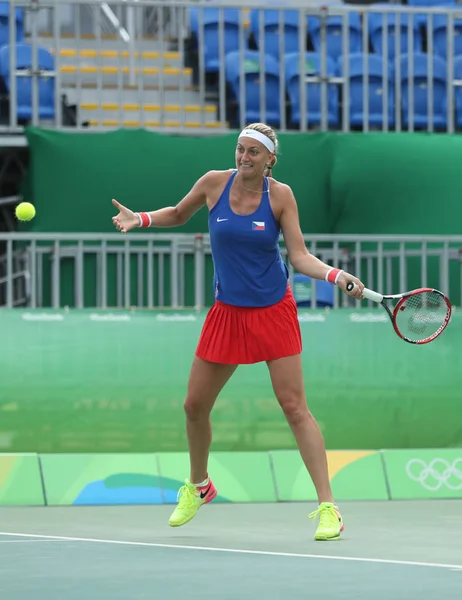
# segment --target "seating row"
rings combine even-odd
[[[369,12],[362,18],[358,12],[350,12],[345,17],[332,15],[327,17],[325,33],[326,54],[334,59],[343,54],[346,46],[349,52],[358,52],[367,51],[393,59],[397,55],[408,52],[412,43],[412,50],[420,52],[427,50],[430,42],[433,54],[447,58],[449,26],[453,29],[453,55],[462,55],[462,19],[454,19],[452,24],[447,15],[434,15],[429,20],[425,14],[411,16],[407,13],[393,10],[388,3],[380,13]],[[222,20],[223,50],[225,54],[240,47],[241,40],[242,16],[238,9],[225,9],[207,8],[202,10],[200,17],[198,8],[192,8],[190,12],[190,25],[193,42],[193,51],[199,52],[199,38],[203,36],[204,52],[204,66],[206,72],[218,72],[220,64],[220,19]],[[249,29],[244,34],[244,45],[246,49],[259,49],[263,47],[263,51],[278,58],[281,50],[285,53],[300,51],[300,12],[295,10],[279,11],[270,9],[262,11],[251,10]],[[306,25],[307,39],[303,41],[304,49],[322,52],[322,20],[316,16],[308,16]],[[364,47],[363,29],[367,20],[367,47]],[[283,24],[283,40],[280,44],[279,34],[280,18]],[[428,31],[432,40],[428,40]]]

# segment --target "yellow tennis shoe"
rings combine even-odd
[[[217,496],[217,490],[210,479],[211,478],[207,478],[206,482],[200,486],[196,486],[186,479],[185,484],[179,489],[177,498],[178,504],[171,516],[170,515],[169,524],[172,527],[178,527],[183,525],[193,519],[199,509],[202,505],[211,501]]]
[[[324,502],[319,504],[319,508],[308,515],[309,518],[315,518],[319,515],[319,524],[315,533],[314,539],[318,541],[325,541],[338,540],[342,531],[344,530],[344,524],[340,513],[335,505],[329,502]]]

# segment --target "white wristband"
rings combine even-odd
[[[138,227],[141,228],[142,226],[142,220],[141,215],[137,212],[134,214],[138,217],[139,221]]]

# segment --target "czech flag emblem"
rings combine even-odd
[[[265,222],[259,222],[253,221],[252,224],[252,229],[255,230],[265,230]]]

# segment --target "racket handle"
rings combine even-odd
[[[384,296],[380,294],[367,288],[364,288],[363,293],[364,298],[378,303],[382,302]],[[355,286],[353,282],[349,282],[346,287],[347,291],[352,292]]]

